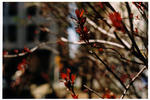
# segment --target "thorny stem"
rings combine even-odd
[[[133,85],[133,83],[141,74],[146,68],[146,66],[144,66],[136,75],[136,76],[132,78],[132,79],[126,87],[126,88],[123,93],[121,97],[119,98],[122,99],[123,99],[126,94],[126,93],[129,89],[131,85],[132,83]]]
[[[95,94],[100,98],[102,98],[97,92],[85,85],[83,85],[86,89],[87,87],[87,89]]]

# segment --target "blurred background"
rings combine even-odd
[[[69,92],[66,88],[63,82],[61,82],[60,72],[65,72],[66,68],[70,68],[72,73],[76,74],[75,87],[75,91],[79,96],[79,98],[99,98],[98,96],[91,92],[86,89],[83,85],[85,84],[89,87],[98,92],[101,96],[105,97],[109,95],[119,98],[123,92],[124,89],[111,73],[108,72],[103,64],[97,60],[94,56],[90,55],[87,49],[84,43],[83,45],[73,43],[81,40],[78,34],[75,29],[77,25],[74,19],[75,17],[76,19],[75,10],[79,8],[84,9],[84,13],[89,20],[87,20],[86,24],[90,32],[89,39],[97,39],[101,40],[114,42],[121,45],[120,42],[104,33],[101,29],[111,33],[112,29],[103,21],[106,20],[111,26],[111,22],[108,15],[112,11],[102,3],[97,2],[93,3],[79,2],[33,2],[3,2],[3,51],[4,55],[3,60],[3,98],[68,98],[72,98]],[[101,49],[101,50],[94,48],[93,50],[103,59],[118,76],[126,86],[131,79],[131,78],[135,76],[144,65],[129,62],[122,60],[118,54],[111,50],[105,50]],[[137,33],[135,38],[137,42],[138,46],[143,54],[147,57],[148,53],[148,24],[143,18],[139,11],[134,4],[130,2],[129,4],[131,8],[133,15],[134,29]],[[125,97],[128,98],[148,98],[148,87],[147,70],[142,73],[142,74],[134,83],[130,88]],[[117,50],[126,58],[138,62],[142,62],[130,53],[132,51],[128,51],[121,47],[103,43],[96,43],[95,45],[101,48],[113,48]],[[127,10],[124,2],[118,3],[112,2],[110,3],[120,14],[127,27],[129,27],[129,19],[127,14]],[[122,32],[117,31],[118,36],[125,40],[131,47],[131,41],[129,40],[127,35]],[[25,65],[26,67],[24,72],[20,73],[18,66],[23,59],[27,59]],[[28,49],[34,51],[28,53],[24,55],[17,55],[20,53],[24,54]],[[99,17],[99,14],[105,18],[102,21]],[[143,4],[148,8],[148,3],[144,2]],[[147,17],[149,12],[145,11]],[[97,26],[95,28],[92,22]]]

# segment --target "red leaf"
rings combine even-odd
[[[78,99],[78,95],[72,94],[70,95],[74,98],[72,99]]]
[[[128,75],[127,74],[123,74],[120,79],[121,79],[121,80],[123,83],[126,82],[126,81],[128,77]]]
[[[22,70],[22,66],[21,68],[22,64],[20,64],[22,63],[18,64],[17,68],[18,70]]]
[[[85,89],[82,91],[87,92],[88,92],[88,89]]]
[[[83,15],[84,11],[82,8],[80,11],[80,19]]]
[[[136,17],[137,20],[139,20],[138,14]]]
[[[77,33],[81,34],[82,32],[81,33],[81,28],[77,28],[76,31]]]
[[[29,53],[30,53],[32,52],[28,49],[30,48],[24,47],[24,50]]]
[[[99,48],[99,51],[102,52],[103,50],[103,48]]]
[[[61,73],[61,78],[63,79],[67,79],[67,75],[65,73]]]
[[[96,43],[95,44],[94,42],[93,47],[96,47]]]
[[[83,30],[85,33],[89,33],[88,32],[86,25]]]
[[[59,40],[58,42],[57,40],[57,44],[63,46],[65,45],[63,41]]]
[[[8,55],[8,52],[7,51],[3,51],[3,55]]]
[[[72,74],[71,77],[72,84],[74,84],[74,81],[76,77],[76,75]]]
[[[112,70],[113,70],[117,67],[114,65],[111,66]]]
[[[112,13],[111,14],[110,12],[109,17],[114,27],[116,27],[116,29],[121,30],[123,31],[124,29],[123,28],[122,21],[121,23],[122,19],[120,13],[116,12]]]
[[[67,69],[67,76],[69,81],[70,79],[70,75],[69,75],[71,71],[68,67]]]
[[[23,59],[22,62],[25,63],[26,63],[26,59]]]
[[[82,9],[78,10],[80,9],[76,9],[75,12],[77,17],[80,18],[83,16],[84,10]]]
[[[77,17],[79,18],[79,10],[77,8],[75,11]]]
[[[100,7],[103,8],[103,6],[102,2],[99,2]]]
[[[16,49],[13,51],[16,53],[20,52]]]
[[[67,73],[68,75],[71,71],[68,67],[67,69]]]
[[[25,70],[24,66],[25,64],[21,62],[21,63],[18,64],[17,69],[21,71],[24,71]]]
[[[138,29],[136,28],[135,27],[135,32],[138,33]]]
[[[83,17],[81,20],[81,24],[82,22],[83,26],[86,21],[86,17]]]
[[[24,53],[24,50],[22,50],[22,53]]]

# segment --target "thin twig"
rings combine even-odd
[[[103,98],[98,94],[100,93],[98,93],[92,89],[85,85],[83,85],[86,89],[87,87],[87,89],[95,94],[100,98]]]
[[[103,48],[106,49],[110,49],[114,51],[118,54],[119,54],[120,58],[127,61],[127,62],[131,62],[137,64],[144,65],[146,64],[138,62],[131,60],[130,60],[122,56],[120,52],[112,48]]]
[[[143,61],[146,66],[148,66],[148,59],[143,56],[134,38],[130,33],[125,24],[122,20],[121,22],[122,24],[125,30],[125,31],[127,34],[132,43],[133,47],[136,47],[134,48],[138,51],[134,51],[132,52],[134,55],[142,61]],[[112,7],[110,3],[106,2],[108,3],[106,3],[109,8],[114,12],[116,12],[116,10]],[[137,55],[135,55],[135,54],[136,54]]]
[[[45,49],[46,49],[50,50],[56,54],[58,54],[58,51],[54,50],[54,49],[47,46],[45,45],[50,44],[56,44],[56,42],[42,42],[44,43],[40,43],[36,46],[31,49],[30,48],[30,53],[34,52],[35,51],[39,48],[43,48],[42,47]],[[93,43],[97,42],[98,43],[102,43],[111,45],[121,48],[125,48],[123,46],[117,43],[103,40],[89,40],[89,43]],[[22,52],[24,53],[12,54],[2,56],[5,58],[12,58],[26,55],[27,54],[29,53],[27,52]],[[66,39],[67,38],[62,37],[61,40],[63,42],[65,42],[75,44],[81,44],[79,45],[83,44],[87,44],[83,41],[77,42],[71,42]]]
[[[30,53],[31,53],[37,50],[37,49],[42,47],[42,46],[46,46],[48,44],[53,44],[57,42],[42,42],[44,43],[40,43],[36,46],[30,49]],[[26,55],[27,54],[29,53],[27,52],[22,52],[24,53],[13,54],[9,54],[2,56],[5,58],[13,58]],[[54,51],[54,49],[47,48],[47,49],[53,51],[51,52],[57,53],[57,51]],[[43,47],[45,48],[47,47]]]
[[[115,74],[107,64],[98,56],[95,52],[91,51],[92,54],[95,55],[98,60],[103,63],[107,70],[111,73],[112,73],[115,78],[119,81],[122,86],[126,89],[126,87],[119,77]]]
[[[112,33],[114,32],[110,33],[108,32],[94,23],[93,21],[88,18],[87,19],[86,21],[91,25],[102,33],[112,38],[116,38],[117,37],[113,34]],[[128,42],[123,39],[121,39],[124,44],[129,48],[132,46],[128,43]]]
[[[123,93],[121,97],[119,98],[122,99],[123,99],[126,94],[126,93],[129,89],[131,85],[132,83],[133,85],[133,83],[141,74],[146,68],[146,66],[144,66],[136,75],[136,76],[132,78],[132,79],[126,87],[126,88]]]
[[[90,38],[89,43],[96,43],[94,42],[100,43],[107,44],[121,48],[125,48],[123,46],[117,43],[103,40],[93,40],[91,39]],[[78,41],[74,42],[68,41],[69,40],[63,37],[60,39],[64,42],[66,42],[74,44],[86,44],[86,42],[82,41]]]

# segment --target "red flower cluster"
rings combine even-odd
[[[8,55],[8,52],[7,51],[3,51],[3,55]]]
[[[74,99],[78,99],[78,95],[71,94],[71,95]]]
[[[111,92],[108,90],[106,90],[102,97],[103,98],[111,99],[115,99],[116,97],[116,95],[112,92]]]
[[[58,45],[64,46],[65,44],[63,41],[59,40],[57,42]]]
[[[17,67],[17,69],[23,72],[24,73],[27,66],[26,63],[27,65],[26,59],[23,59],[22,62],[19,63]]]
[[[75,12],[78,19],[82,18],[83,16],[84,10],[82,9],[78,10],[78,8]]]
[[[141,6],[142,2],[134,2],[132,3],[136,6],[138,6],[136,7],[144,10],[144,8],[145,7]],[[136,4],[137,4],[138,5],[136,5]]]
[[[101,48],[97,49],[101,52],[103,52],[103,48]]]
[[[100,7],[103,8],[103,3],[101,2],[99,2]]]
[[[89,39],[88,36],[88,30],[86,26],[84,26],[84,25],[86,21],[86,17],[83,17],[84,10],[82,9],[79,10],[78,8],[75,12],[77,17],[77,22],[78,26],[76,28],[76,32],[80,35],[81,39],[85,41],[87,44]]]
[[[24,51],[29,52],[27,53],[31,53],[32,52],[28,49],[30,48],[24,47]]]
[[[65,73],[61,73],[61,78],[65,80],[64,85],[65,83],[65,85],[70,91],[71,87],[72,85],[73,87],[74,81],[76,77],[74,74],[70,74],[71,72],[72,71],[68,68],[67,67],[67,72]]]
[[[20,52],[16,49],[13,51],[16,53]]]
[[[138,34],[138,30],[139,29],[135,28],[135,33]]]
[[[117,12],[112,12],[114,13],[110,13],[109,16],[110,19],[114,27],[116,27],[117,31],[118,30],[124,31],[124,28],[123,28],[121,15]]]
[[[123,74],[120,79],[121,79],[121,80],[123,83],[126,82],[126,81],[128,77],[128,75],[127,74]]]
[[[74,99],[77,99],[78,97],[78,95],[76,95],[73,89],[74,81],[76,77],[74,74],[71,74],[71,71],[68,67],[66,73],[61,73],[61,78],[65,80],[64,85],[73,93],[71,94]]]

